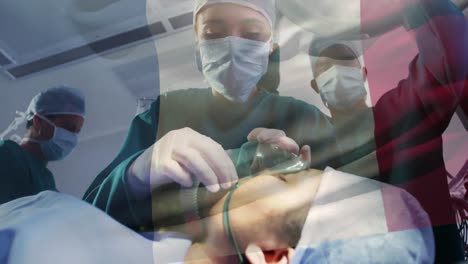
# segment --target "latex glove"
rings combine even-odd
[[[206,186],[209,191],[216,192],[222,188],[228,189],[239,179],[233,163],[221,145],[210,138],[199,133],[189,128],[170,131],[139,157],[133,163],[128,170],[127,177],[129,184],[134,192],[144,192],[145,186],[150,186],[150,191],[163,184],[175,182],[185,187],[189,187],[193,185],[193,178],[197,179]]]
[[[256,141],[260,143],[272,143],[277,145],[283,149],[293,153],[298,154],[300,149],[298,144],[292,139],[286,136],[285,132],[281,130],[276,129],[260,128],[256,128],[251,131],[247,137],[248,141]]]

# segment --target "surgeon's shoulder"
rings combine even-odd
[[[199,104],[207,101],[211,92],[209,88],[189,88],[191,89],[186,89],[171,91],[160,95],[160,107],[164,109],[169,108],[178,109],[182,109],[189,108],[192,106],[199,106]]]
[[[207,88],[190,88],[188,89],[184,89],[172,91],[161,94],[160,99],[163,100],[174,100],[178,101],[193,100],[205,98],[209,94],[210,90]]]
[[[0,140],[0,154],[2,157],[6,155],[8,155],[10,156],[19,151],[21,147],[15,142],[13,141],[8,140],[4,141],[5,140]]]
[[[23,155],[23,151],[21,147],[15,142],[14,141],[6,140],[7,141],[0,140],[0,166],[4,168],[7,166],[15,166],[19,161],[18,156]]]
[[[316,111],[320,112],[320,111],[317,107],[302,100],[289,96],[285,96],[274,94],[268,93],[268,97],[272,100],[277,102],[281,104],[287,105],[294,108],[307,110],[312,111]]]
[[[161,109],[165,110],[169,110],[168,108],[180,110],[194,104],[202,102],[206,100],[211,91],[207,88],[191,88],[187,89],[183,89],[166,92],[159,95],[155,101],[151,103],[150,108],[138,116],[145,121],[151,119],[151,117],[154,113],[158,113]]]

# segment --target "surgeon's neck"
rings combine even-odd
[[[226,102],[233,103],[235,103],[225,97],[214,89],[212,87],[212,93],[215,98],[218,98]],[[255,86],[248,98],[247,102],[254,98],[259,92],[257,86]]]
[[[168,226],[163,227],[164,232],[171,232],[183,234],[185,237],[193,243],[185,260],[189,263],[192,261],[196,263],[232,263],[225,261],[231,258],[237,259],[237,255],[235,250],[230,243],[230,242],[224,233],[223,226],[218,224],[221,218],[220,213],[213,213],[214,214],[204,215],[202,219],[193,220],[189,222],[180,225]],[[212,203],[205,200],[202,202],[210,204]],[[211,211],[212,210],[211,206],[205,210]],[[203,261],[204,262],[198,262],[196,261]]]
[[[20,145],[20,147],[24,150],[29,153],[37,159],[41,161],[46,165],[47,165],[47,161],[43,154],[39,144],[29,141],[23,141]]]
[[[339,118],[343,119],[350,118],[356,118],[356,115],[362,113],[369,111],[371,111],[371,108],[367,106],[366,102],[364,100],[351,107],[352,108],[341,109],[329,108],[330,112],[333,118]]]
[[[211,220],[209,216],[202,219],[195,219],[190,221],[183,224],[178,225],[166,226],[162,227],[161,231],[181,234],[188,239],[194,243],[203,243],[206,241],[208,234],[207,226]]]
[[[194,243],[189,249],[185,257],[184,263],[198,263],[196,264],[205,263],[213,264],[222,263],[237,263],[238,257],[236,253],[222,254],[220,253],[220,249],[218,246],[214,247],[206,243]]]

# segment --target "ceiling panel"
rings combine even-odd
[[[159,0],[160,4],[162,8],[171,8],[182,5],[193,5],[193,0],[180,0],[176,1],[172,0]]]
[[[76,46],[119,32],[128,28],[125,23],[132,19],[139,19],[142,25],[145,21],[145,0],[140,4],[136,1],[118,1],[118,6],[111,6],[98,11],[90,12],[80,9],[74,5],[74,1],[62,0],[20,1],[0,1],[0,32],[2,32],[2,42],[6,49],[14,52],[13,56],[18,62],[22,62],[33,59],[49,53],[60,52],[74,45]]]
[[[52,0],[30,1],[7,0],[0,2],[0,50],[3,50],[2,63],[10,76],[16,78],[25,76],[55,67],[99,53],[124,47],[152,37],[172,33],[192,25],[192,17],[188,12],[192,7],[192,1],[165,1],[153,0],[149,2],[145,0]],[[151,27],[149,31],[144,32],[147,26]],[[7,59],[11,59],[15,63],[8,63]]]

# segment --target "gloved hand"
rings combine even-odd
[[[300,149],[298,144],[292,139],[286,136],[285,132],[281,130],[276,129],[260,128],[256,128],[251,131],[247,137],[248,141],[257,141],[260,143],[268,143],[275,144],[284,149],[295,154],[299,154]]]
[[[165,184],[172,182],[176,182],[185,187],[189,187],[193,185],[195,178],[205,185],[209,191],[216,192],[222,188],[228,189],[239,179],[233,163],[221,145],[209,138],[189,128],[184,128],[169,132],[137,158],[130,167],[127,174],[127,180],[133,192],[137,194],[141,192],[150,191],[159,186]],[[151,186],[149,191],[147,186]]]

